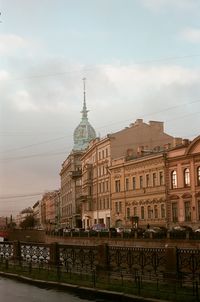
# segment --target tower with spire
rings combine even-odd
[[[86,79],[84,77],[83,80],[83,97],[84,95],[83,102],[83,108],[81,112],[82,113],[82,117],[81,121],[74,131],[73,137],[74,141],[73,151],[78,151],[85,150],[87,147],[90,141],[96,137],[96,133],[94,129],[91,125],[88,120],[88,115],[87,117],[88,111],[86,105],[86,94],[85,83]]]

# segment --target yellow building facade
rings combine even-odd
[[[121,226],[129,228],[135,227],[158,226],[166,226],[166,207],[165,168],[166,162],[164,153],[159,153],[157,154],[148,155],[136,158],[132,160],[127,160],[124,158],[113,160],[112,165],[110,168],[111,174],[111,190],[112,208],[111,221],[113,226]]]

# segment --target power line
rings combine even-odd
[[[50,74],[51,73],[40,75],[35,75],[18,78],[5,79],[7,80],[5,81],[15,81],[26,80],[39,79],[48,77],[63,76],[68,74],[79,73],[82,71],[84,71],[84,73],[88,71],[92,71],[97,69],[98,65],[97,65],[96,69],[95,67],[85,68],[84,66],[76,70],[66,71],[54,73]],[[152,63],[157,62],[173,61],[178,60],[189,59],[195,57],[200,57],[200,54],[192,54],[190,55],[178,56],[162,58],[152,59],[141,61],[135,62],[131,65],[139,65]],[[114,67],[106,66],[105,64],[106,69],[113,68]]]
[[[29,155],[14,157],[0,158],[0,161],[7,161],[12,160],[25,159],[37,157],[48,157],[55,156],[63,154],[67,154],[67,150],[66,152],[62,151],[58,152],[52,153],[41,153]]]
[[[33,147],[34,146],[42,145],[48,143],[60,140],[70,138],[66,136],[61,136],[63,137],[59,137],[45,141],[33,144],[27,145],[20,147],[12,149],[8,149],[3,151],[0,151],[0,153],[4,153],[14,151],[21,150]],[[142,118],[149,116],[158,114],[164,112],[174,109],[175,109],[181,106],[188,105],[189,105],[200,102],[200,99],[199,99],[192,101],[188,103],[188,102],[183,103],[178,105],[172,106],[159,111],[153,113],[149,113],[142,116]],[[97,128],[97,130],[100,129],[106,128],[106,127],[122,123],[123,122],[129,122],[132,120],[130,119],[125,119],[127,120],[116,121],[118,122],[108,124]],[[174,120],[172,119],[168,120],[166,121],[169,121]],[[176,117],[175,119],[180,119]],[[191,115],[190,113],[189,115]],[[180,118],[182,118],[181,116]]]
[[[53,139],[37,143],[24,146],[18,148],[3,150],[5,151],[0,151],[0,153],[3,153],[13,151],[21,150],[33,147],[34,146],[36,146],[44,144],[55,141],[63,139],[66,139],[66,136],[61,136],[63,137],[60,137]]]
[[[26,194],[14,195],[10,195],[0,196],[0,199],[7,199],[20,198],[33,197],[38,196],[44,194],[44,192],[39,192],[41,193],[34,193]]]

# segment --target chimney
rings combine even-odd
[[[189,139],[184,139],[183,138],[182,143],[184,146],[188,146],[190,142]]]
[[[150,128],[151,127],[152,127],[160,131],[160,132],[164,132],[164,123],[159,121],[149,121]]]
[[[173,139],[173,147],[179,146],[182,145],[182,138],[176,137]]]

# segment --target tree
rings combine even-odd
[[[20,223],[20,227],[24,229],[30,228],[29,229],[35,228],[33,227],[36,225],[36,221],[33,215],[29,215]]]

